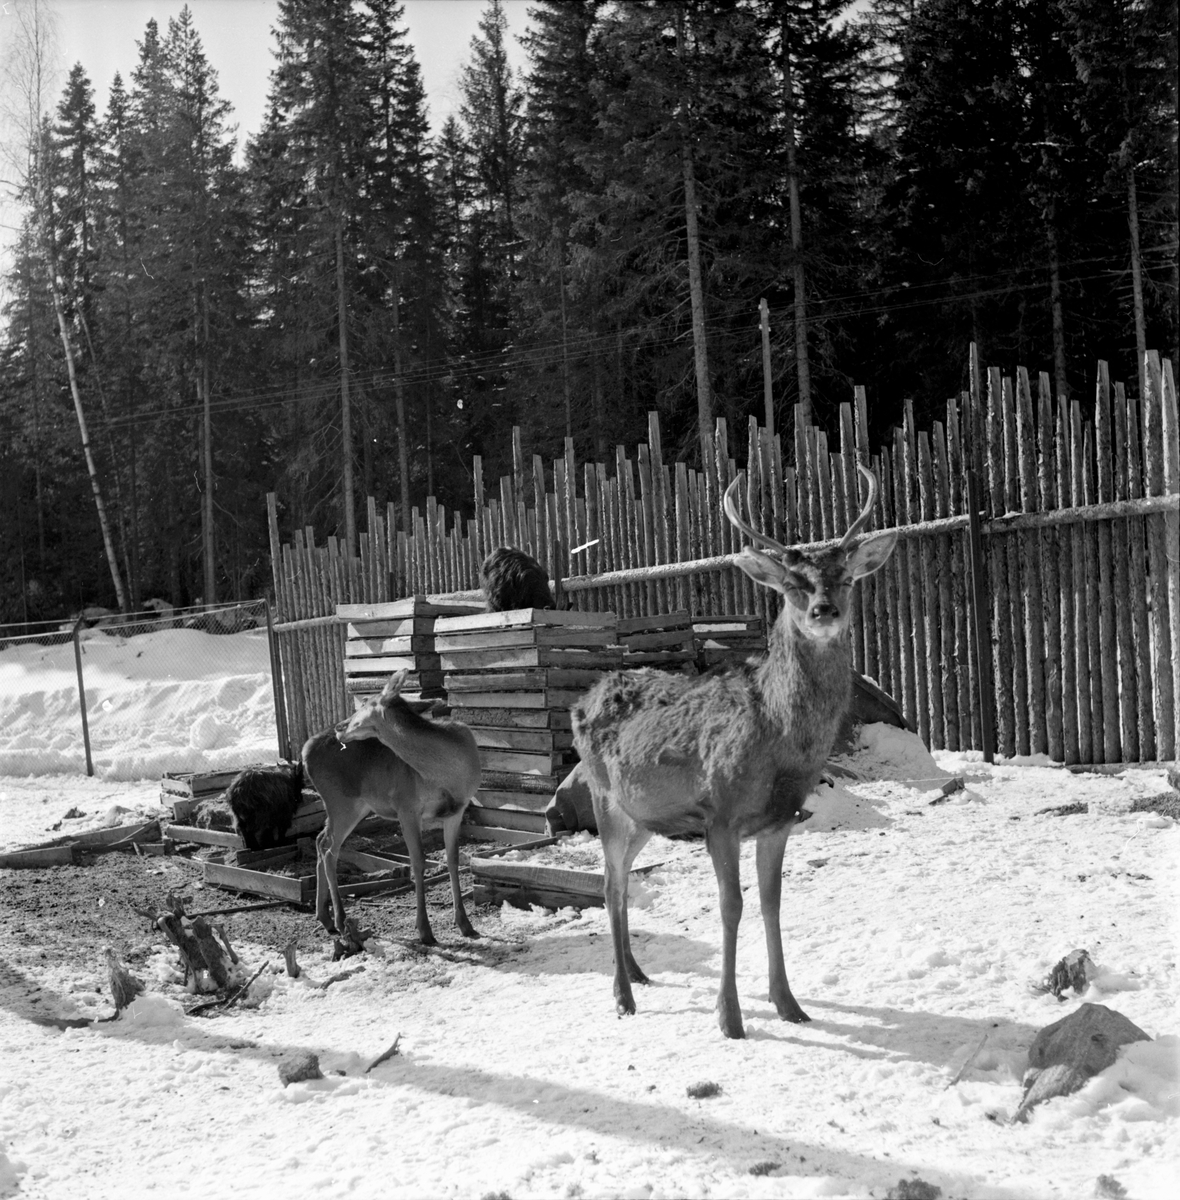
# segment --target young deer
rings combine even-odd
[[[479,937],[464,909],[458,877],[458,837],[462,816],[480,784],[481,770],[478,751],[471,730],[456,721],[427,719],[435,701],[408,701],[399,695],[406,672],[393,675],[377,700],[334,728],[311,736],[301,752],[306,771],[323,800],[327,820],[318,838],[316,916],[329,932],[345,932],[345,912],[337,881],[337,861],[342,844],[364,816],[371,812],[398,819],[409,853],[417,903],[417,932],[423,944],[435,944],[425,906],[425,861],[421,840],[422,820],[442,821],[456,926],[465,937]]]
[[[572,711],[575,743],[586,767],[605,858],[605,898],[611,927],[615,960],[614,994],[620,1015],[636,1012],[631,983],[648,983],[630,948],[627,908],[627,878],[636,854],[652,835],[704,834],[718,882],[723,933],[721,980],[717,1003],[720,1027],[728,1038],[745,1036],[735,981],[736,938],[742,907],[739,868],[740,840],[757,837],[756,861],[769,964],[770,998],[784,1021],[809,1021],[790,991],[784,964],[779,919],[782,863],[786,840],[806,797],[816,786],[850,695],[851,665],[847,628],[854,581],[881,568],[894,548],[896,533],[858,542],[855,537],[868,521],[878,492],[875,475],[861,467],[870,487],[866,505],[838,546],[814,552],[799,552],[759,533],[744,522],[735,506],[736,479],[724,495],[724,512],[738,529],[773,552],[773,556],[746,546],[736,563],[756,583],[777,590],[784,598],[765,659],[691,679],[648,669],[612,675],[593,687]]]

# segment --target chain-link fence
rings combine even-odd
[[[113,779],[153,778],[165,771],[219,770],[250,762],[274,760],[278,754],[273,638],[267,601],[175,608],[161,602],[129,615],[88,608],[71,621],[0,627],[0,776],[85,772]]]

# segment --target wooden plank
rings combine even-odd
[[[1138,712],[1140,761],[1155,760],[1157,744],[1153,694],[1150,683],[1152,676],[1151,624],[1147,601],[1147,520],[1137,517],[1129,522],[1131,533],[1131,598],[1138,678],[1141,682],[1138,692]],[[1145,495],[1141,451],[1141,425],[1138,401],[1123,392],[1127,416],[1128,481],[1132,500]],[[1116,404],[1121,385],[1116,385]]]
[[[16,850],[0,853],[0,868],[9,869],[35,868],[71,864],[74,860],[74,851],[70,845],[59,845]]]
[[[514,772],[544,776],[550,776],[564,764],[567,755],[561,751],[555,751],[544,753],[480,747],[480,759],[483,769],[487,771]]]
[[[468,864],[475,882],[506,882],[518,885],[593,896],[603,894],[604,878],[602,873],[565,868],[552,867],[526,862],[511,862],[498,859],[485,859],[473,856]]]
[[[538,839],[535,833],[529,830],[507,829],[491,826],[468,824],[463,824],[459,827],[462,840],[505,844],[505,850],[515,850],[543,842],[547,844],[556,839]]]
[[[451,697],[453,703],[452,712],[457,712],[464,708],[484,708],[499,709],[509,704],[519,710],[564,710],[581,698],[585,691],[584,687],[574,688],[545,688],[529,691],[524,690],[508,691],[501,690],[473,691],[463,691]],[[480,679],[481,685],[486,685],[487,680]],[[449,682],[454,692],[453,681]]]
[[[1078,699],[1078,747],[1082,762],[1094,762],[1092,747],[1093,741],[1091,671],[1089,640],[1089,607],[1087,601],[1087,590],[1085,548],[1085,531],[1081,524],[1071,526],[1072,587],[1076,686]],[[1075,508],[1084,504],[1084,445],[1083,420],[1079,402],[1073,400],[1069,406],[1070,501]]]
[[[1102,749],[1107,718],[1103,690],[1103,647],[1101,639],[1101,625],[1097,523],[1087,521],[1083,526],[1083,536],[1087,613],[1087,640],[1089,661],[1091,665],[1091,704],[1093,761],[1104,761]],[[1087,420],[1084,424],[1082,472],[1083,504],[1089,504],[1097,492],[1094,476],[1094,425]]]
[[[977,694],[973,680],[974,662],[971,645],[970,603],[968,597],[970,582],[969,533],[968,537],[952,536],[948,539],[951,553],[954,654],[957,663],[958,689],[958,748],[965,749],[982,745],[975,731],[979,717],[978,706],[972,698]],[[966,474],[957,400],[953,397],[947,400],[947,516],[966,513]]]
[[[949,750],[957,752],[960,748],[959,683],[961,662],[956,653],[954,607],[955,544],[959,540],[948,535],[937,540],[934,558],[939,600],[939,643],[943,675],[941,690],[943,698],[945,746]],[[946,435],[941,422],[934,422],[932,439],[933,451],[933,470],[932,485],[935,518],[945,518],[950,514]],[[865,612],[872,611],[866,604]]]
[[[1136,602],[1131,590],[1131,544],[1135,521],[1118,520],[1112,522],[1112,551],[1115,594],[1120,597],[1116,610],[1120,705],[1120,741],[1124,759],[1136,762],[1140,756],[1138,713],[1139,705],[1133,621]],[[1114,455],[1112,500],[1119,501],[1129,499],[1126,397],[1121,384],[1116,383],[1114,389],[1113,414],[1113,451]]]
[[[481,808],[492,809],[511,809],[530,812],[544,812],[553,798],[553,791],[529,792],[481,787],[476,793],[476,802]]]
[[[1029,735],[1032,752],[1045,754],[1048,750],[1044,667],[1044,616],[1041,584],[1043,564],[1042,548],[1039,533],[1031,532],[1021,536],[1022,591],[1024,595],[1025,644],[1027,657]],[[1017,373],[1016,418],[1017,453],[1019,461],[1020,509],[1024,512],[1035,512],[1037,497],[1037,458],[1036,431],[1033,423],[1030,379],[1027,370],[1021,366]]]
[[[203,877],[205,883],[224,888],[254,894],[270,896],[297,904],[307,904],[315,895],[315,876],[291,877],[206,861],[203,865]]]
[[[484,808],[476,804],[470,804],[465,815],[469,825],[507,829],[512,829],[536,835],[548,831],[543,812],[522,812],[504,808]]]
[[[542,751],[549,753],[571,749],[573,734],[570,730],[538,729],[526,729],[477,725],[470,728],[480,749],[492,749]]]
[[[373,655],[357,657],[349,656],[342,663],[345,676],[382,674],[386,676],[395,672],[406,671],[414,673],[421,679],[432,673],[438,674],[441,668],[438,654],[398,655]]]
[[[1018,533],[1006,537],[1007,579],[1009,603],[1007,618],[1011,630],[1012,648],[1012,685],[1015,750],[1018,755],[1027,756],[1030,751],[1030,738],[1027,651],[1025,637],[1027,595],[1023,583],[1020,559],[1023,541]],[[1002,380],[1001,417],[1004,439],[1004,513],[1014,513],[1020,510],[1019,492],[1020,476],[1017,452],[1016,407],[1012,377],[1007,377]]]
[[[927,694],[930,713],[930,746],[943,750],[947,745],[943,686],[954,686],[942,657],[941,596],[938,577],[938,539],[922,539],[920,559],[923,620],[926,651]],[[920,520],[933,520],[935,510],[932,451],[928,434],[922,430],[918,434],[917,478]]]
[[[1170,577],[1174,576],[1178,552],[1175,542],[1169,543],[1167,519],[1161,515],[1147,518],[1147,538],[1152,635],[1153,678],[1155,685],[1155,717],[1157,754],[1162,761],[1176,757],[1177,722],[1176,685],[1172,668],[1173,647],[1168,594]],[[1147,386],[1144,408],[1144,473],[1147,496],[1162,495],[1165,491],[1165,449],[1163,440],[1164,408],[1162,366],[1158,352],[1148,350],[1144,370]]]
[[[345,636],[350,638],[357,637],[398,637],[413,638],[413,642],[406,645],[407,650],[421,649],[430,650],[433,646],[433,633],[437,617],[402,617],[392,620],[359,620],[345,624]]]
[[[229,831],[197,828],[192,826],[167,824],[162,827],[163,836],[181,842],[191,842],[199,844],[225,847],[240,850],[246,848],[244,840],[239,836]]]
[[[460,704],[475,705],[466,693],[485,693],[498,691],[539,692],[544,690],[573,691],[577,692],[593,685],[608,673],[604,670],[551,667],[495,671],[490,670],[480,674],[447,673],[445,684],[448,692],[464,692]],[[563,707],[567,704],[558,703],[554,706]],[[534,707],[521,703],[521,707]]]
[[[503,883],[489,884],[480,883],[473,886],[472,900],[476,905],[488,905],[506,902],[516,907],[527,909],[533,906],[555,909],[570,907],[583,908],[604,906],[603,898],[581,894],[549,891]]]
[[[393,601],[367,604],[345,603],[335,605],[336,616],[345,621],[354,623],[361,620],[389,620],[416,617],[441,617],[451,619],[461,616],[484,613],[483,606],[469,603],[445,603],[428,601],[424,593]]]
[[[994,669],[997,751],[1006,758],[1016,753],[1015,708],[1013,686],[1015,672],[1013,649],[1007,543],[1009,535],[993,536],[989,539],[988,555],[992,605],[992,636],[995,648]],[[988,402],[986,423],[988,484],[990,500],[989,515],[996,518],[1006,511],[1005,497],[1003,407],[1003,385],[999,367],[988,368]]]
[[[1062,719],[1063,725],[1063,761],[1067,764],[1080,762],[1077,660],[1075,647],[1073,547],[1071,529],[1062,528],[1056,531],[1057,551],[1053,561],[1060,563],[1058,596],[1059,608]],[[1050,501],[1053,507],[1068,508],[1070,495],[1069,432],[1068,406],[1064,399],[1059,398],[1056,407],[1055,436],[1055,473],[1050,482]]]
[[[1180,555],[1175,551],[1180,542],[1180,514],[1173,511],[1163,517],[1164,545],[1171,548],[1167,565],[1168,625],[1170,630],[1172,675],[1174,696],[1173,754],[1177,753],[1180,736]],[[1166,358],[1161,365],[1161,428],[1163,463],[1163,492],[1173,496],[1180,493],[1180,417],[1173,363]]]
[[[411,873],[409,857],[401,856],[396,858],[373,854],[345,847],[339,850],[338,861],[367,873],[391,873],[401,878],[408,878]]]
[[[435,649],[435,638],[429,635],[410,635],[380,636],[367,630],[363,623],[360,627],[349,624],[348,631],[356,629],[363,631],[356,634],[348,632],[345,648],[345,657],[355,657],[390,654],[395,655],[413,655],[424,652],[428,654]]]
[[[146,822],[139,822],[108,828],[80,832],[71,836],[71,841],[79,847],[105,846],[120,842],[141,841],[145,842],[158,841],[161,835],[160,821],[154,819]]]
[[[608,612],[591,613],[572,610],[519,609],[494,613],[480,612],[465,616],[449,617],[439,617],[435,622],[434,633],[438,635],[478,630],[495,630],[523,626],[547,627],[570,626],[602,627],[611,628],[617,623],[615,614]]]
[[[1113,532],[1111,521],[1097,522],[1096,535],[1097,575],[1096,586],[1097,595],[1103,713],[1103,762],[1122,761],[1121,730],[1123,722],[1120,706],[1117,618],[1116,611],[1120,607],[1114,589]],[[1114,500],[1110,383],[1107,363],[1099,361],[1096,389],[1094,427],[1097,472],[1094,499],[1108,502]]]
[[[474,733],[479,726],[487,726],[533,730],[568,730],[572,727],[568,711],[540,709],[522,709],[507,707],[480,708],[453,706],[450,712],[452,718],[471,727]],[[501,701],[511,697],[501,693],[496,693]]]
[[[616,631],[606,626],[584,627],[566,625],[495,630],[479,630],[463,633],[438,634],[431,639],[432,647],[441,652],[518,647],[546,646],[565,648],[580,648],[605,647],[617,643]]]
[[[619,620],[617,632],[620,639],[627,639],[628,643],[633,636],[659,630],[691,630],[691,620],[689,612],[684,609],[670,613],[661,613],[645,616]]]

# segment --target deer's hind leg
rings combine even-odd
[[[791,991],[786,974],[781,938],[780,915],[783,856],[791,825],[780,830],[764,833],[757,838],[756,859],[761,906],[769,964],[769,996],[781,1019],[795,1023],[809,1022],[810,1018],[799,1005]]]
[[[447,865],[452,895],[454,923],[462,935],[469,938],[480,938],[479,934],[470,921],[463,902],[458,870],[458,848],[460,828],[466,804],[460,804],[459,811],[444,818],[443,826]]]
[[[338,855],[346,839],[360,821],[361,813],[343,805],[333,806],[325,803],[326,817],[324,826],[316,838],[317,860],[316,918],[327,932],[342,934],[345,928],[345,912],[343,900],[340,894],[337,875]]]
[[[636,1011],[631,983],[647,984],[649,980],[636,962],[631,950],[627,906],[628,877],[636,855],[652,835],[595,788],[593,792],[594,810],[604,854],[604,897],[611,928],[615,962],[614,995],[619,1015],[631,1015]]]

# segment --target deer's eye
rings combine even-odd
[[[788,571],[786,577],[786,586],[788,590],[810,592],[813,590],[811,582],[805,577]]]

